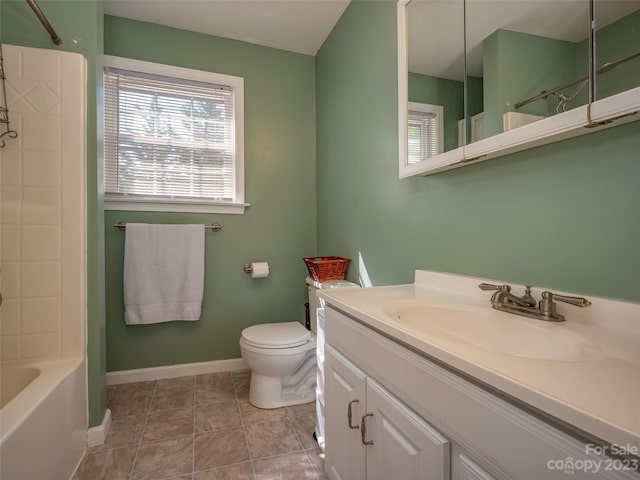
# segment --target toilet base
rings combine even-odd
[[[282,387],[282,378],[276,377],[270,377],[252,372],[250,385],[249,402],[256,407],[264,409],[271,409],[308,403],[315,400],[316,388],[315,384],[302,389],[294,387]]]

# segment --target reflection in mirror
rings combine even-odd
[[[595,4],[596,52],[595,68],[597,73],[595,82],[596,100],[610,96],[632,88],[640,86],[640,0],[596,0]]]
[[[470,112],[477,110],[479,105],[483,105],[483,137],[486,138],[552,116],[588,103],[588,56],[589,10],[587,0],[521,0],[516,2],[500,0],[466,0],[466,33],[467,69],[472,79],[481,79],[479,88],[469,81],[468,102]],[[482,139],[477,137],[473,141]]]
[[[464,118],[464,0],[435,1],[431,0],[411,0],[407,7],[408,75],[409,123],[408,129],[409,155],[408,163],[412,164],[430,157],[435,154],[453,150],[464,143],[464,137],[459,138],[459,124]],[[430,122],[423,121],[419,113],[424,111],[433,112]],[[419,151],[415,149],[415,145],[423,145]]]
[[[399,145],[399,178],[420,175],[429,175],[572,137],[586,134],[640,119],[640,0],[398,0],[398,112],[399,138],[407,140],[409,127],[413,138]],[[596,58],[590,63],[591,8],[594,4]],[[417,117],[408,121],[409,101]],[[595,82],[589,80],[589,71],[596,71]],[[408,156],[409,143],[416,152]]]
[[[407,120],[408,152],[408,164],[414,164],[420,161],[425,160],[443,152],[444,122],[444,109],[442,106],[416,102],[408,102]]]

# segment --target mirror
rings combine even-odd
[[[622,92],[640,86],[640,0],[596,0],[595,7],[596,48],[595,74],[595,99],[602,99]]]
[[[640,110],[640,33],[640,0],[571,0],[520,0],[516,2],[501,0],[398,0],[398,21],[399,138],[408,140],[400,142],[400,177],[431,174],[605,128],[640,118],[633,114]],[[590,62],[590,17],[592,5],[595,17],[595,62]],[[595,84],[589,82],[591,68],[597,72]],[[422,117],[411,112],[419,111],[421,104],[426,104]],[[435,119],[440,116],[441,124],[426,121],[423,117]]]
[[[538,0],[521,0],[514,2],[499,0],[466,0],[467,23],[466,28],[466,60],[470,79],[480,79],[481,89],[470,83],[467,90],[469,106],[483,111],[483,135],[469,138],[469,143],[515,129],[588,103],[588,76],[589,2],[582,0],[549,0],[542,2]],[[541,98],[542,92],[555,92]]]
[[[455,149],[464,144],[459,138],[459,124],[464,118],[464,0],[436,1],[413,0],[407,5],[408,63],[408,119],[409,165],[441,153]],[[449,38],[446,42],[434,42],[433,38]]]

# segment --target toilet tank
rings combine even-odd
[[[311,330],[315,333],[317,333],[317,308],[324,308],[324,300],[320,299],[317,294],[318,290],[324,289],[343,288],[360,288],[358,284],[344,280],[330,280],[323,282],[314,281],[311,277],[307,277],[306,282],[308,290],[308,294],[310,315],[310,322]]]

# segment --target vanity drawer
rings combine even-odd
[[[637,473],[612,469],[612,462],[605,457],[588,455],[586,445],[590,442],[563,430],[549,420],[493,391],[481,386],[378,333],[348,316],[331,308],[327,308],[325,321],[326,341],[405,403],[412,409],[471,455],[478,464],[496,478],[513,479],[565,478],[573,466],[573,478],[596,478],[639,479]]]

